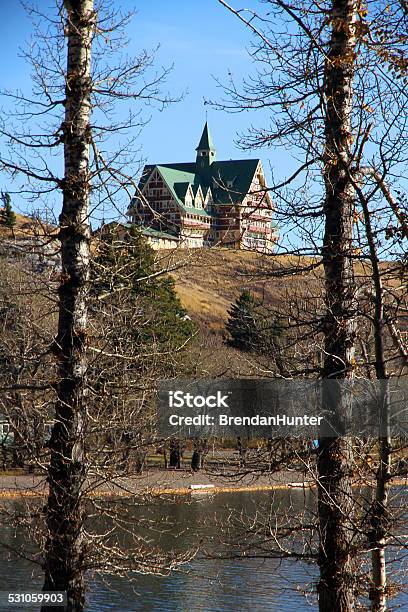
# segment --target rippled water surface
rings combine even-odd
[[[264,559],[194,559],[188,566],[165,577],[136,575],[132,581],[118,577],[88,578],[88,612],[112,611],[117,612],[259,612],[263,611],[290,612],[302,612],[306,610],[316,610],[316,603],[312,595],[305,597],[303,590],[310,593],[317,578],[317,569],[314,565],[290,560]],[[170,516],[173,526],[163,532],[160,528],[156,532],[156,543],[166,549],[184,550],[199,540],[204,540],[206,545],[225,552],[232,551],[220,540],[221,528],[232,508],[235,513],[243,511],[250,516],[261,508],[272,507],[291,507],[291,513],[313,504],[312,493],[278,491],[280,492],[230,493],[192,497],[191,504],[182,499],[155,504],[153,508],[135,507],[134,513],[141,518],[154,517],[159,527],[165,524]],[[0,590],[40,590],[42,585],[41,575],[28,561],[12,559],[7,560],[3,554],[0,563]],[[7,532],[11,545],[18,545],[23,537],[21,532]],[[408,610],[408,599],[399,598],[400,610]],[[13,607],[13,610],[36,610],[27,606],[23,608]]]

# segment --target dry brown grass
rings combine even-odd
[[[291,300],[311,299],[312,295],[323,296],[323,269],[321,265],[311,270],[305,271],[301,270],[319,262],[319,258],[269,255],[250,252],[215,248],[211,249],[198,249],[190,252],[182,251],[171,254],[172,263],[179,263],[180,267],[173,272],[178,293],[186,310],[200,323],[215,332],[223,330],[231,303],[235,301],[242,289],[247,288],[263,300],[266,305],[275,310],[285,310],[285,305]],[[371,264],[367,260],[355,262],[356,283],[371,285]],[[401,283],[400,279],[396,278],[395,271],[385,275],[383,281],[390,287],[395,287]],[[395,266],[390,262],[382,262],[383,270],[391,270]],[[293,274],[283,274],[284,269],[293,268]]]
[[[58,229],[50,225],[17,213],[15,213],[16,217],[16,223],[13,229],[8,228],[4,223],[0,223],[0,238],[5,238],[7,239],[17,237],[21,238],[25,237],[40,236],[47,236],[56,233]],[[1,213],[3,209],[0,209],[0,215]]]
[[[271,273],[289,266],[302,267],[312,264],[311,258],[299,258],[283,256],[266,255],[250,252],[214,248],[197,250],[187,256],[182,252],[175,255],[183,265],[173,273],[176,283],[176,288],[186,310],[197,320],[215,332],[223,329],[231,303],[235,301],[243,288],[249,289],[271,307],[277,308],[292,290],[298,292],[301,285],[306,285],[305,276],[309,282],[320,284],[321,280],[320,267],[315,272],[295,274],[281,278],[272,277]]]

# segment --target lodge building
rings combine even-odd
[[[140,225],[143,231],[149,230],[151,240],[163,243],[163,248],[179,245],[183,247],[196,248],[207,246],[225,246],[237,249],[251,249],[270,252],[276,239],[276,228],[272,219],[273,207],[266,185],[262,164],[259,159],[218,161],[207,122],[197,148],[196,162],[145,165],[136,193],[128,209],[129,223]]]

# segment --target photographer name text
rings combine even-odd
[[[201,414],[193,416],[188,416],[173,414],[168,419],[169,425],[173,427],[192,426],[197,426],[201,427],[208,426],[244,426],[295,427],[320,426],[323,416],[311,416],[309,415],[295,416],[283,414],[279,414],[272,416],[259,415],[245,416],[233,416],[225,414],[221,414],[214,416],[206,414]]]

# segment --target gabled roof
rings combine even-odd
[[[206,121],[200,141],[196,149],[197,150],[210,150],[215,151],[215,149],[211,135],[208,125]]]
[[[202,197],[204,198],[204,195],[203,190],[201,185],[197,183],[193,184],[195,185],[192,185],[193,192],[195,197],[197,196],[198,192],[200,192]]]
[[[162,164],[156,166],[150,165],[145,167],[139,186],[142,190],[155,167],[157,168],[171,191],[173,196],[180,205],[184,205],[183,199],[187,189],[187,184],[191,184],[195,194],[199,185],[201,185],[202,191],[206,194],[210,186],[215,204],[228,204],[232,201],[241,201],[250,190],[251,185],[260,159],[253,160],[234,160],[213,162],[210,167],[210,175],[203,176],[195,173],[196,163]],[[233,181],[233,186],[229,189],[227,185],[228,181]],[[207,182],[211,179],[211,185]]]
[[[177,182],[175,183],[174,184],[174,189],[177,195],[180,199],[184,200],[186,196],[190,186],[190,182]]]
[[[214,205],[226,205],[241,202],[250,190],[252,182],[260,161],[259,159],[214,161],[204,168],[196,162],[149,165],[145,166],[138,188],[142,191],[155,168],[159,172],[176,202],[187,212],[192,212],[185,206],[185,198],[190,184],[195,196],[200,186],[205,199],[210,187]],[[213,143],[209,129],[206,123],[197,149],[214,149]],[[208,214],[208,211],[193,208],[192,210],[200,214]]]
[[[193,188],[199,185],[196,174],[173,168],[171,164],[157,166],[158,169],[169,189],[173,197],[183,210],[190,213],[195,213],[206,216],[210,214],[204,209],[192,207],[187,207],[184,200],[185,196],[190,185]],[[195,163],[190,165],[195,169]],[[190,164],[180,164],[183,166],[187,166]]]
[[[211,186],[214,200],[216,204],[228,204],[234,201],[241,201],[248,193],[260,160],[254,159],[252,160],[240,160],[216,161],[211,164],[211,175],[213,183]],[[228,181],[234,182],[232,187],[228,188],[227,185]]]

